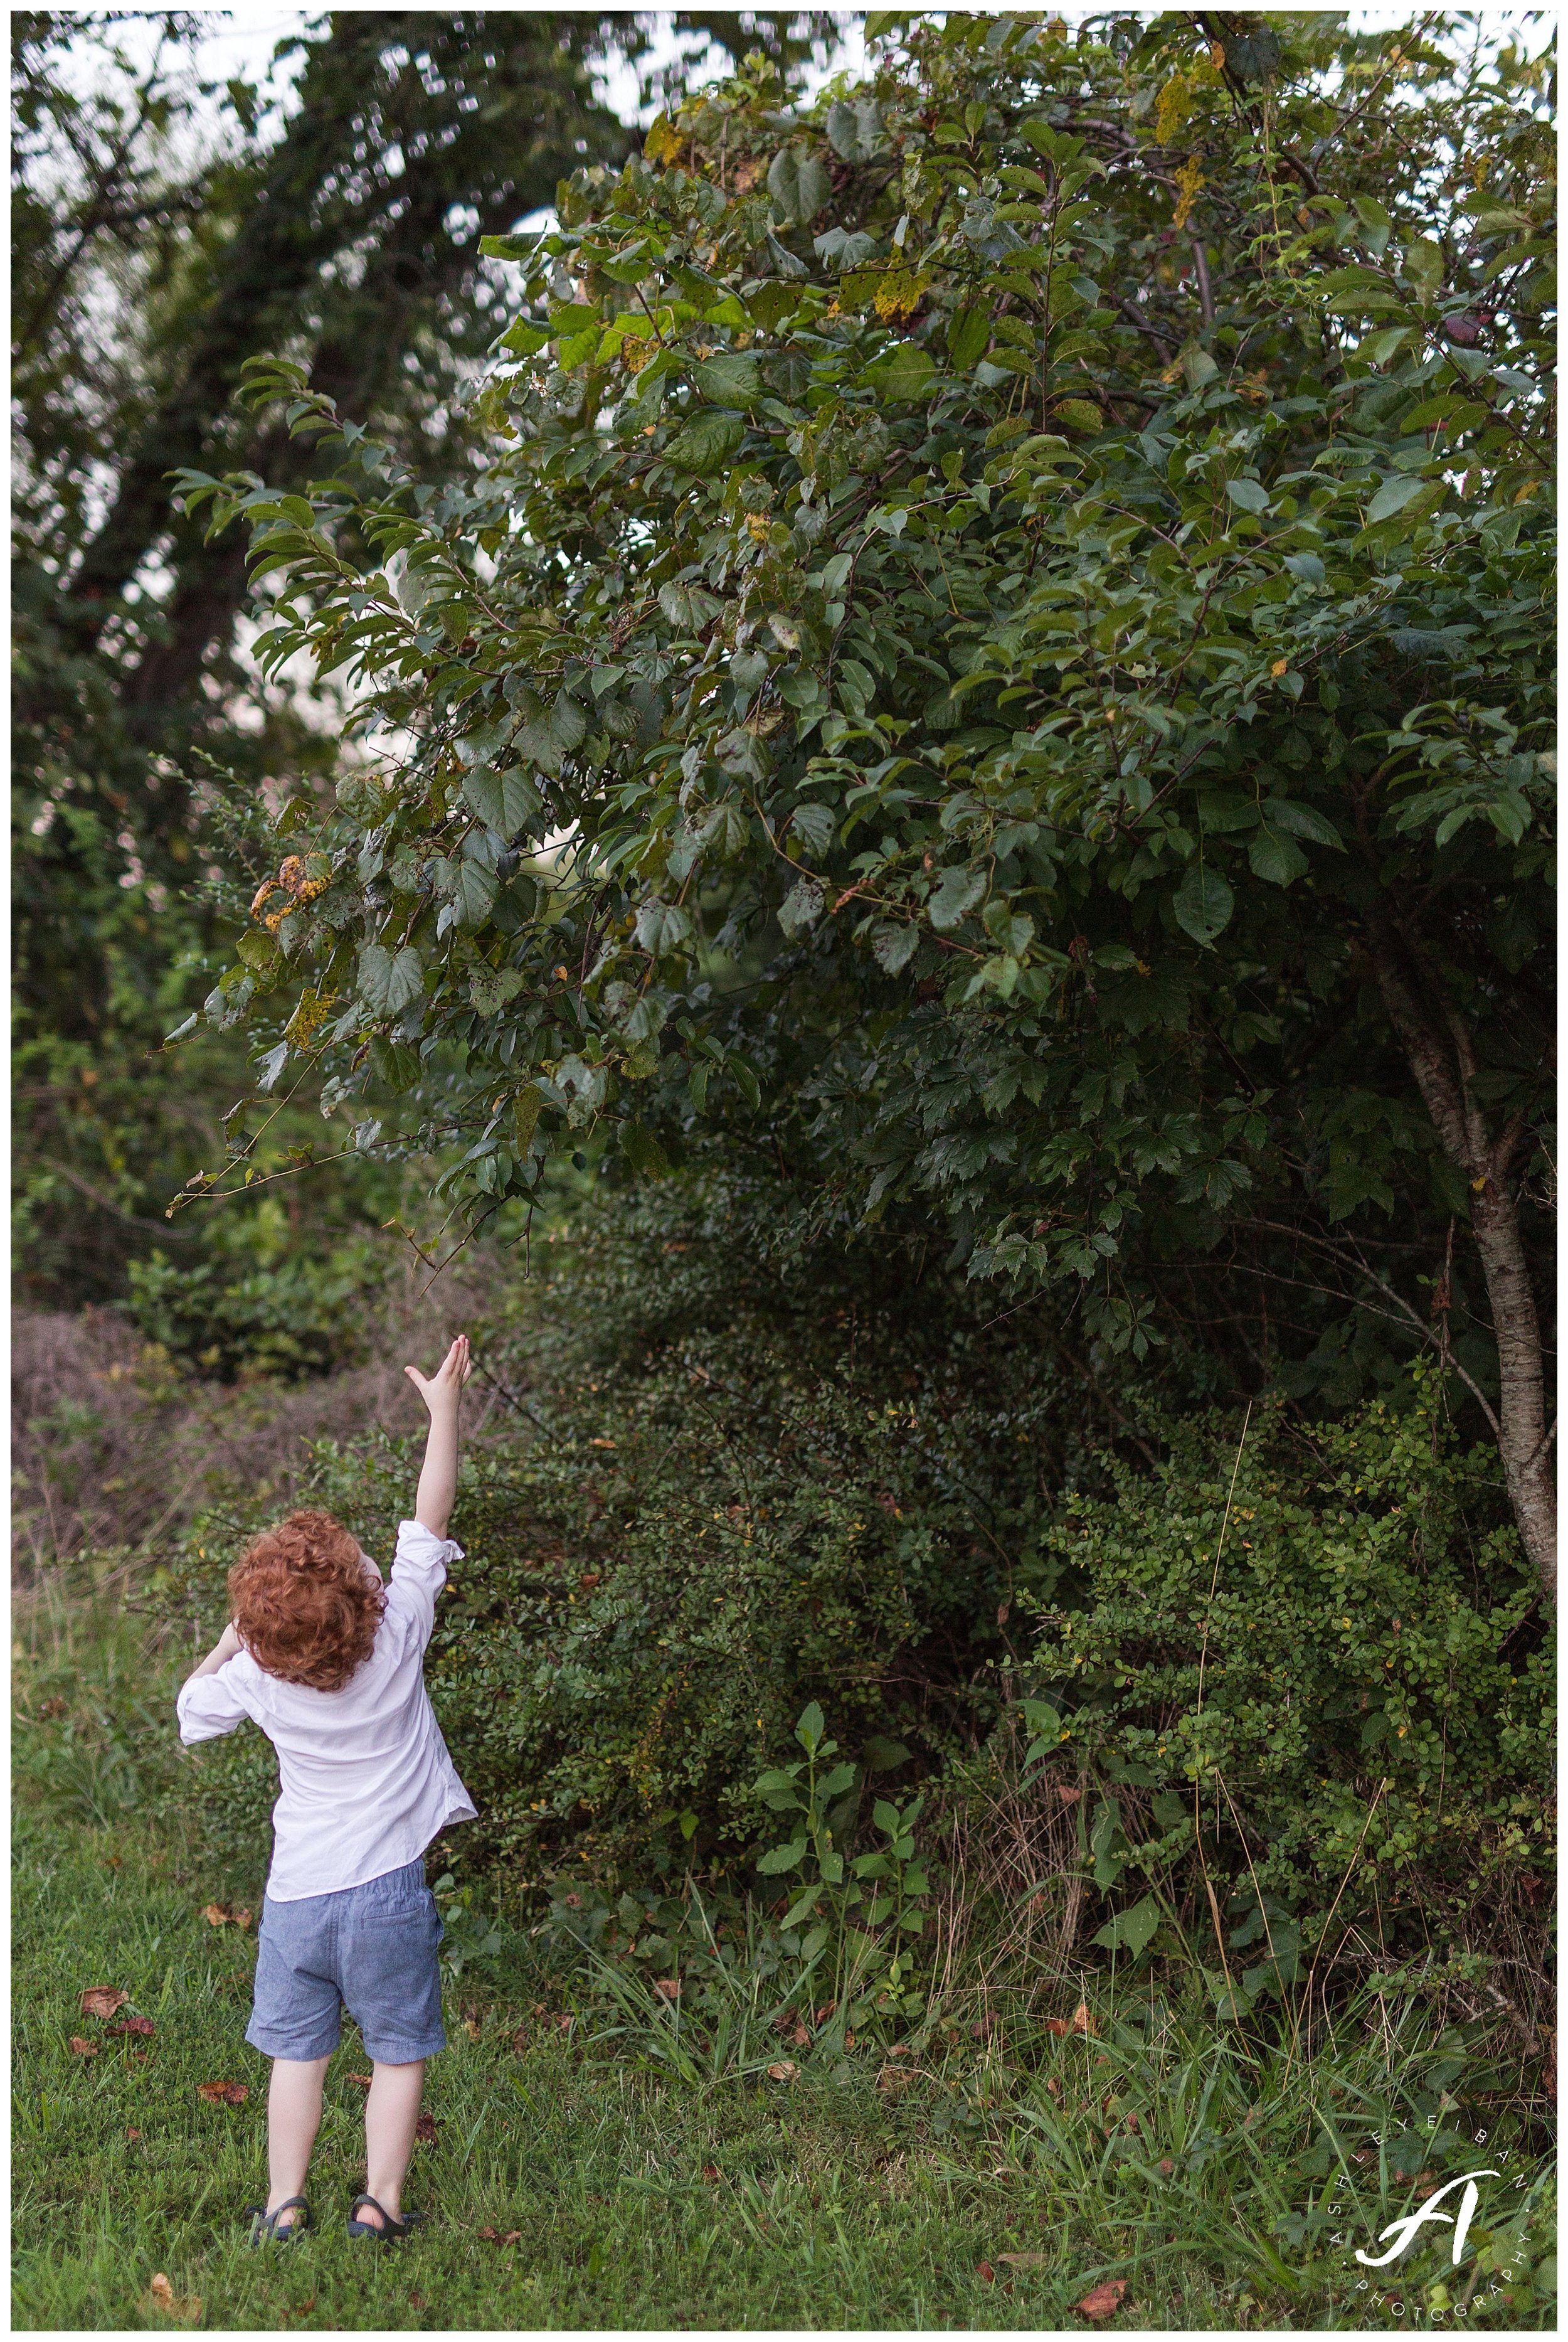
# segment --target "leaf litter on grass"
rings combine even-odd
[[[106,2021],[114,2017],[119,2009],[126,2004],[130,1997],[128,1992],[110,1987],[93,1987],[81,1991],[79,2004],[83,2014]]]
[[[152,2277],[148,2290],[141,2304],[144,2315],[167,2317],[181,2324],[195,2325],[200,2321],[204,2306],[202,2297],[196,2295],[179,2297],[175,2294],[170,2279],[165,2272],[157,2272]]]

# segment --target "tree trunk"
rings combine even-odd
[[[1550,1601],[1556,1600],[1556,1506],[1552,1459],[1554,1426],[1547,1423],[1544,1365],[1538,1311],[1523,1242],[1511,1171],[1527,1132],[1518,1120],[1493,1136],[1473,1087],[1476,1066],[1470,1026],[1444,996],[1444,987],[1419,946],[1384,913],[1368,920],[1369,949],[1385,1006],[1449,1160],[1462,1172],[1472,1192],[1471,1226],[1486,1286],[1498,1356],[1500,1399],[1492,1422],[1502,1458],[1507,1492],[1523,1548]]]

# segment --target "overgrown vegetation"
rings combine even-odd
[[[464,1480],[454,1527],[467,1554],[442,1606],[430,1666],[446,1729],[483,1815],[454,1844],[463,1871],[494,1870],[519,1910],[582,1908],[656,1963],[669,1927],[631,1916],[639,1890],[699,1897],[681,1940],[702,1944],[715,1917],[744,1940],[746,1892],[776,1903],[772,1940],[807,1970],[869,1925],[883,1973],[902,1945],[924,1980],[893,1987],[901,2022],[939,2021],[943,1893],[1032,1907],[1018,1970],[1041,1951],[1140,1975],[1178,1962],[1225,2004],[1334,1996],[1374,1973],[1483,1983],[1534,2049],[1553,1840],[1551,1654],[1488,1452],[1459,1448],[1437,1383],[1317,1425],[1283,1402],[1210,1419],[1141,1407],[1109,1447],[1093,1422],[1093,1392],[1031,1347],[1028,1320],[994,1327],[952,1273],[861,1257],[824,1319],[813,1277],[762,1246],[772,1196],[732,1191],[685,1203],[669,1190],[594,1213],[539,1248],[537,1281],[475,1334],[496,1408]],[[317,1445],[304,1484],[384,1554],[413,1484],[413,1450],[386,1438]],[[237,1544],[273,1510],[265,1496],[213,1510],[195,1525],[169,1595],[210,1636]],[[204,1758],[206,1794],[229,1832],[259,1827],[272,1767],[255,1735]],[[894,1892],[844,1900],[915,1827],[888,1820],[917,1797],[924,1808],[904,1860],[939,1846],[945,1887],[900,1863]],[[795,1745],[805,1706],[836,1744],[832,1763]]]
[[[352,2031],[332,2071],[314,2196],[322,2234],[289,2257],[250,2253],[235,2209],[253,2198],[264,2160],[262,2063],[239,2047],[255,1930],[205,1914],[255,1908],[266,1852],[258,1835],[212,1847],[192,1834],[172,1742],[149,1726],[169,1706],[182,1648],[135,1611],[136,1576],[89,1567],[43,1582],[19,1608],[15,1963],[15,2323],[30,2329],[174,2325],[170,2299],[211,2327],[422,2329],[697,2325],[1089,2327],[1076,2306],[1106,2287],[1133,2329],[1378,2328],[1448,2323],[1514,2330],[1552,2326],[1556,2277],[1542,2106],[1484,2014],[1443,2022],[1403,1991],[1343,2008],[1308,2050],[1282,2018],[1219,2029],[1202,1989],[1100,1986],[1077,2018],[1075,1976],[1054,1971],[1034,1996],[968,1984],[922,2050],[904,2027],[849,2042],[803,2027],[765,1964],[730,1962],[727,2038],[720,1988],[697,1973],[675,2001],[615,1967],[616,1990],[596,1990],[584,1966],[506,1927],[448,1984],[449,2050],[432,2069],[433,2137],[416,2148],[413,2187],[434,2224],[402,2257],[355,2257],[335,2228],[358,2180],[361,2052]],[[1391,2281],[1351,2257],[1430,2188],[1483,2158],[1505,2177],[1487,2183],[1461,2272],[1448,2266],[1448,2230],[1429,2227]],[[103,1985],[128,1997],[107,2019],[83,2011],[81,1992]],[[202,2083],[242,2086],[239,2104],[204,2100]]]

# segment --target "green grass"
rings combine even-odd
[[[1145,1983],[1138,1997],[1100,2000],[1096,2037],[1052,2037],[1016,2006],[979,2042],[964,2027],[909,2080],[874,2048],[820,2068],[801,2050],[794,2078],[680,2078],[664,2007],[588,1998],[562,2032],[573,1989],[533,1966],[524,1939],[448,1989],[449,2050],[433,2063],[427,2102],[438,2135],[416,2149],[408,2197],[431,2214],[430,2230],[395,2253],[349,2246],[343,2220],[361,2177],[364,2055],[351,2028],[328,2074],[326,2117],[309,2185],[319,2232],[287,2250],[250,2251],[239,2216],[265,2188],[265,2062],[244,2046],[255,1933],[208,1925],[204,1905],[258,1895],[257,1862],[219,1863],[192,1823],[170,1729],[171,1657],[149,1656],[99,1596],[23,1606],[16,1649],[18,1821],[15,1837],[14,2322],[18,2328],[136,2328],[178,2323],[149,2293],[155,2273],[212,2328],[1089,2327],[1073,2306],[1104,2277],[1126,2280],[1117,2327],[1552,2327],[1551,2212],[1539,2121],[1480,2039],[1456,2049],[1422,2010],[1353,2012],[1329,2048],[1291,2059],[1287,2038],[1244,2041]],[[1449,2177],[1507,2150],[1505,2176],[1483,2199],[1458,2280],[1444,2267],[1447,2229],[1411,2252],[1394,2288],[1350,2253],[1412,2206],[1420,2167]],[[92,1985],[115,1986],[156,2028],[150,2039],[112,2035],[78,2006]],[[204,2102],[200,2083],[248,2084],[241,2107]],[[1439,2285],[1467,2311],[1436,2317]],[[72,2035],[101,2043],[91,2059],[72,2052]]]

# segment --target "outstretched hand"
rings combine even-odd
[[[432,1416],[447,1408],[455,1409],[462,1388],[472,1374],[469,1339],[464,1334],[454,1338],[435,1376],[427,1378],[412,1364],[404,1370],[418,1390]]]

